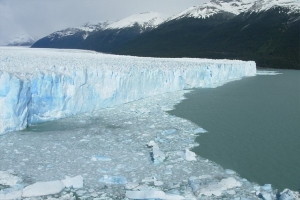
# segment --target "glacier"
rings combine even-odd
[[[103,54],[84,50],[42,49],[19,48],[13,47],[0,47],[0,134],[23,129],[30,125],[66,117],[95,110],[114,106],[159,94],[199,87],[214,87],[245,76],[254,76],[256,72],[256,65],[254,61],[225,60],[219,60],[188,58],[146,58],[127,56]]]

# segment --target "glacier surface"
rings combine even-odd
[[[0,47],[0,134],[23,129],[32,124],[49,121],[99,109],[109,107],[159,94],[197,87],[214,87],[245,76],[254,76],[256,72],[256,64],[252,61],[199,59],[185,58],[146,58],[103,54],[90,51],[78,50],[38,49]]]

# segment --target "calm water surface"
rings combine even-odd
[[[262,184],[271,183],[273,187],[281,190],[285,188],[296,190],[300,190],[300,71],[290,70],[277,70],[283,74],[271,76],[264,75],[245,78],[214,89],[197,89],[186,95],[187,99],[183,101],[178,105],[170,113],[190,120],[207,130],[209,133],[201,134],[196,140],[201,145],[193,150],[201,156],[209,159],[218,163],[225,168],[233,169],[243,177],[250,181]]]

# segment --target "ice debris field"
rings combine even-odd
[[[98,199],[237,199],[296,199],[299,193],[288,190],[276,194],[269,183],[262,186],[247,181],[231,170],[225,170],[215,163],[195,155],[191,150],[197,144],[194,140],[198,134],[205,134],[206,130],[184,119],[169,115],[165,111],[170,110],[183,99],[188,88],[197,87],[213,87],[246,76],[255,75],[256,71],[254,62],[230,61],[219,61],[192,59],[174,59],[140,58],[108,55],[85,51],[67,50],[54,50],[10,49],[0,48],[1,75],[0,84],[1,112],[2,128],[6,123],[10,126],[1,130],[11,131],[24,128],[31,123],[27,129],[0,135],[0,199]],[[24,126],[13,128],[23,121]],[[67,116],[71,117],[52,121],[54,119]]]
[[[174,200],[179,199],[258,199],[260,195],[266,199],[275,199],[275,194],[270,185],[259,186],[239,177],[233,170],[225,170],[216,164],[210,161],[195,155],[190,149],[197,145],[194,140],[198,134],[204,134],[205,130],[186,120],[170,115],[165,112],[172,109],[174,104],[179,103],[186,91],[181,91],[150,97],[145,99],[68,118],[34,125],[23,131],[14,132],[1,136],[0,149],[0,184],[4,185],[0,194],[0,199],[10,199],[9,197],[28,199],[39,196],[43,199],[166,199]],[[283,193],[281,197],[295,195],[288,190]]]

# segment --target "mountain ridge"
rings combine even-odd
[[[164,19],[161,14],[152,12],[133,15],[116,22],[108,23],[102,28],[85,35],[77,33],[69,36],[64,39],[50,40],[45,37],[35,43],[32,47],[67,48],[76,48],[93,50],[108,53],[141,56],[170,57],[194,57],[221,58],[255,60],[261,67],[290,68],[300,69],[299,58],[299,39],[300,3],[296,0],[212,0],[199,6],[192,7],[176,15]],[[284,51],[279,48],[285,49]]]

